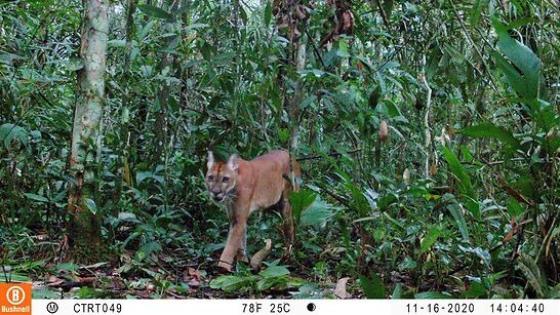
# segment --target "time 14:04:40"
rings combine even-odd
[[[543,303],[523,304],[525,303],[492,303],[490,306],[492,314],[493,313],[544,313],[545,307]]]

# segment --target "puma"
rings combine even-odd
[[[236,155],[231,155],[226,162],[216,161],[212,152],[208,152],[207,170],[205,181],[209,194],[216,202],[224,204],[227,209],[230,225],[227,240],[219,261],[218,266],[228,272],[232,270],[234,259],[247,261],[246,244],[247,220],[254,211],[275,206],[281,209],[284,222],[284,230],[286,243],[286,250],[285,255],[289,255],[294,241],[294,225],[292,215],[292,210],[288,197],[290,192],[298,190],[301,173],[299,164],[291,158],[287,151],[275,150],[258,157],[250,161],[243,160]]]

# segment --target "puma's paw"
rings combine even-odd
[[[232,271],[233,266],[232,264],[225,261],[222,261],[220,260],[217,265],[221,270],[228,273]]]

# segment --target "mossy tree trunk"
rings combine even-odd
[[[75,109],[71,149],[69,163],[71,178],[68,202],[68,209],[71,218],[68,229],[68,240],[69,250],[66,257],[75,261],[82,262],[97,261],[105,251],[100,234],[100,219],[95,200],[95,182],[98,177],[96,173],[97,167],[93,161],[99,161],[98,155],[102,150],[98,150],[104,100],[107,41],[109,25],[108,16],[108,0],[83,0],[85,12],[81,40],[80,56],[83,62],[83,67],[78,73],[78,80],[79,94]]]

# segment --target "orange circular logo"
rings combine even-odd
[[[8,302],[13,305],[15,306],[19,305],[23,303],[25,299],[25,292],[21,287],[17,286],[13,286],[7,290],[6,297]]]

